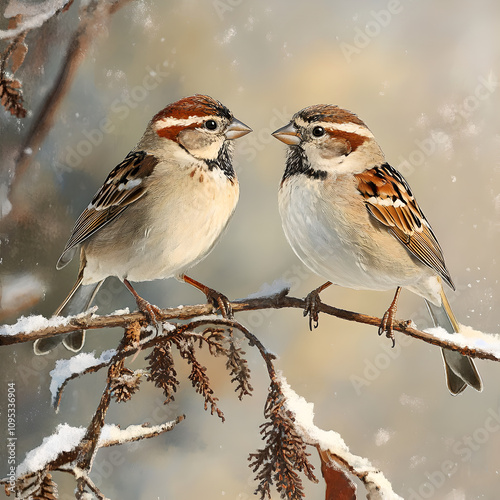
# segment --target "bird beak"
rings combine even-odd
[[[272,136],[284,143],[288,145],[296,145],[300,144],[301,140],[299,135],[292,122],[289,123],[289,124],[279,129],[272,133]]]
[[[253,131],[252,129],[240,121],[235,118],[234,117],[226,131],[225,134],[226,139],[230,140],[238,138],[243,136]]]

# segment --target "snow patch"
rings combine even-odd
[[[8,186],[5,184],[1,184],[0,187],[0,219],[1,219],[9,214],[12,209],[12,205],[8,198]],[[1,35],[1,30],[0,33]]]
[[[130,312],[129,308],[127,306],[126,308],[120,309],[118,309],[114,311],[110,314],[111,316],[120,315],[129,314]]]
[[[496,334],[484,333],[469,326],[459,324],[460,332],[451,334],[441,327],[432,327],[423,331],[430,334],[437,339],[449,342],[452,342],[462,348],[466,348],[477,349],[488,352],[500,360],[500,335]]]
[[[175,422],[166,422],[168,423],[160,424],[155,426],[133,425],[128,426],[126,429],[121,429],[118,425],[107,424],[103,426],[98,444],[101,446],[110,441],[116,441],[121,444],[137,439],[146,434],[159,433],[163,432],[165,429],[173,426]]]
[[[52,17],[69,2],[66,0],[47,0],[41,3],[22,2],[18,0],[11,0],[5,9],[4,18],[12,18],[22,13],[23,21],[14,29],[4,31],[0,30],[0,39],[12,38],[24,31],[34,29],[39,27]]]
[[[162,322],[162,329],[164,333],[167,332],[172,332],[176,330],[177,328],[178,327],[174,324],[169,322],[164,321],[166,322]]]
[[[42,329],[54,327],[65,326],[67,325],[72,317],[64,317],[58,316],[48,319],[40,315],[31,315],[27,317],[21,316],[15,324],[11,325],[0,325],[0,335],[16,335],[22,333],[27,334]]]
[[[68,452],[75,448],[85,435],[86,428],[80,427],[72,427],[65,423],[58,425],[54,434],[44,438],[41,445],[28,452],[25,459],[17,468],[17,476],[43,469],[45,465],[55,459],[61,452]]]
[[[116,349],[111,349],[103,352],[99,358],[94,357],[95,351],[91,353],[81,353],[68,359],[57,360],[55,367],[50,373],[51,378],[50,389],[52,397],[52,404],[55,403],[59,389],[64,382],[66,380],[74,374],[81,373],[90,367],[109,362],[116,353]]]
[[[63,452],[69,452],[77,447],[85,435],[86,431],[85,427],[73,427],[65,423],[58,425],[53,435],[44,438],[41,445],[28,452],[25,459],[17,468],[16,472],[18,477],[25,474],[35,472],[43,469],[47,464],[56,459],[59,454]],[[111,441],[116,441],[121,443],[129,442],[142,436],[154,433],[160,433],[170,429],[175,425],[175,421],[173,421],[154,426],[132,425],[123,430],[115,425],[107,424],[102,427],[98,443],[98,447],[106,446]]]
[[[22,333],[26,334],[43,329],[50,328],[54,328],[68,325],[73,319],[80,319],[93,314],[98,308],[96,305],[87,310],[77,315],[73,315],[65,317],[60,316],[56,316],[49,318],[39,315],[21,316],[15,324],[9,325],[0,325],[0,336],[5,335],[16,335]]]
[[[301,433],[306,442],[316,442],[320,444],[322,448],[341,453],[349,452],[349,449],[340,435],[334,431],[325,431],[317,427],[314,423],[314,404],[306,401],[303,397],[298,395],[290,386],[284,377],[281,375],[279,380],[282,391],[286,399],[286,408],[294,414],[297,428]]]

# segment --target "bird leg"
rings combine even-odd
[[[186,275],[182,275],[181,277],[183,281],[193,286],[205,294],[206,297],[209,304],[213,305],[213,307],[220,310],[223,317],[229,319],[233,319],[233,314],[231,305],[229,300],[226,296],[219,292],[193,279]]]
[[[159,332],[161,328],[161,310],[156,306],[151,304],[146,300],[139,296],[128,280],[124,279],[123,281],[125,285],[134,296],[139,310],[145,314],[149,322],[153,324],[156,328]]]
[[[305,316],[309,315],[309,328],[311,332],[313,328],[313,320],[314,322],[314,328],[318,328],[319,316],[319,310],[321,302],[319,295],[321,292],[332,284],[330,280],[319,287],[315,289],[308,294],[305,299],[306,304],[303,313],[304,317]]]
[[[381,335],[385,332],[387,338],[392,339],[392,347],[396,346],[395,345],[395,339],[393,331],[393,327],[394,317],[396,313],[397,309],[397,305],[399,297],[401,291],[401,287],[397,287],[395,295],[393,300],[390,306],[383,316],[382,321],[380,325],[378,330],[378,334]]]

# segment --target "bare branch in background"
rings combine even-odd
[[[15,161],[15,173],[10,186],[10,192],[14,190],[31,163],[33,156],[32,152],[37,151],[53,125],[61,103],[72,85],[77,69],[85,58],[89,47],[103,32],[102,27],[108,23],[111,16],[131,0],[92,0],[85,5],[80,14],[80,22],[71,39],[65,56],[53,84],[37,114],[33,118],[30,129],[19,148]],[[38,27],[49,18],[42,13],[36,23],[26,23],[12,29],[12,33],[8,31],[0,33],[0,38],[7,38],[7,34],[11,36],[18,36],[9,45],[2,55],[0,70],[0,99],[10,112],[19,118],[26,116],[26,110],[23,105],[23,98],[20,90],[21,84],[18,80],[13,80],[6,77],[6,62],[12,58],[12,72],[19,67],[24,57],[22,46],[27,30]],[[72,0],[62,2],[60,8],[52,13],[50,17],[57,15],[71,6]]]

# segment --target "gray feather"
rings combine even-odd
[[[463,355],[456,351],[452,351],[448,349],[442,349],[442,354],[445,367],[448,388],[453,395],[459,394],[469,385],[478,391],[482,391],[482,383],[481,378],[471,358]],[[443,297],[442,306],[437,306],[426,300],[427,306],[434,325],[444,328],[448,333],[457,333],[456,321],[450,317],[446,308],[447,303],[445,297]]]

